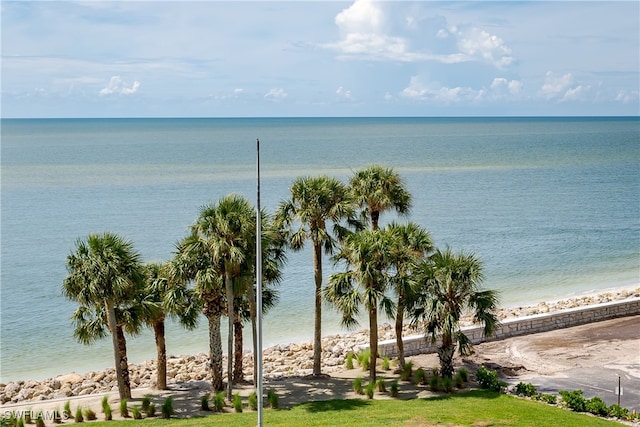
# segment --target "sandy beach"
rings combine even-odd
[[[480,364],[497,370],[503,380],[512,386],[521,381],[533,383],[542,393],[555,393],[559,390],[582,389],[586,397],[599,396],[609,404],[616,403],[615,389],[619,375],[625,388],[620,406],[640,411],[640,316],[630,316],[575,327],[478,344],[470,357],[456,357],[456,367],[465,366],[472,374]],[[265,350],[265,391],[272,390],[279,394],[280,407],[289,407],[305,401],[362,397],[352,391],[353,378],[368,375],[357,367],[351,370],[344,369],[344,358],[336,355],[366,342],[366,330],[354,333],[328,337],[324,339],[323,372],[329,374],[324,378],[309,378],[305,363],[309,361],[310,343],[298,343]],[[211,390],[205,368],[198,366],[200,358],[206,359],[205,354],[170,359],[170,366],[181,364],[201,373],[203,378],[183,380],[175,371],[169,380],[169,389],[164,391],[154,390],[149,384],[135,386],[130,407],[140,403],[143,396],[150,394],[158,408],[166,396],[173,396],[177,416],[205,415],[200,409],[200,397]],[[119,417],[117,387],[107,391],[97,391],[83,395],[51,396],[15,401],[7,400],[9,384],[0,384],[5,401],[0,410],[4,414],[22,410],[46,411],[61,410],[65,402],[70,401],[74,412],[77,407],[92,408],[101,420],[100,403],[103,396],[108,394],[115,418]],[[565,307],[640,296],[640,288],[636,288],[525,307],[504,309],[500,314],[504,318],[514,315],[528,315],[541,310],[559,310]],[[426,397],[433,394],[428,387],[400,382],[400,398]],[[427,371],[438,366],[437,354],[425,354],[409,357],[415,368],[422,367]],[[63,387],[62,381],[87,382],[87,374],[66,374],[31,385],[35,387],[55,380]],[[248,382],[235,386],[241,395],[247,397],[253,390],[253,385]],[[390,380],[398,377],[392,370],[384,371],[380,369],[380,377]],[[381,339],[388,339],[390,325],[381,326]],[[376,393],[375,399],[389,398],[388,394]],[[108,376],[109,369],[96,374]],[[29,385],[29,381],[23,381],[20,388]],[[250,366],[245,366],[246,370],[250,377]]]

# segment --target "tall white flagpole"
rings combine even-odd
[[[258,416],[257,427],[263,427],[263,370],[262,339],[262,253],[261,230],[260,182],[260,144],[259,139],[256,139],[257,159],[257,165],[256,169],[257,175],[257,200],[256,207],[257,211],[256,222],[256,303],[257,311],[256,315],[257,337],[257,349],[256,366],[257,390]]]

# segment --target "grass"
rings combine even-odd
[[[518,426],[543,427],[547,426],[580,427],[587,425],[595,427],[621,425],[614,422],[568,411],[537,402],[517,398],[485,390],[472,390],[466,392],[432,398],[408,400],[378,400],[356,399],[311,402],[299,405],[287,410],[268,410],[264,412],[264,424],[271,426],[289,426],[294,425],[317,426],[334,426],[338,425],[365,426],[391,425],[398,426]],[[222,425],[232,427],[256,426],[256,412],[245,412],[186,419],[130,421],[92,422],[92,427],[131,427],[135,426],[158,427],[199,427]]]

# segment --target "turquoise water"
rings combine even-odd
[[[354,170],[377,161],[400,171],[415,199],[411,219],[429,229],[437,245],[473,251],[485,261],[485,287],[501,290],[503,306],[511,306],[638,284],[640,280],[640,122],[638,118],[352,118],[284,119],[152,119],[2,120],[1,271],[1,352],[0,381],[43,378],[66,372],[99,369],[113,364],[109,339],[86,348],[73,340],[69,317],[75,306],[60,296],[66,258],[77,239],[93,232],[112,231],[132,240],[146,261],[167,260],[198,214],[200,206],[235,191],[255,202],[255,139],[261,139],[262,206],[271,211],[287,196],[291,181],[300,175],[327,173],[346,180]],[[290,253],[278,306],[265,317],[264,345],[313,338],[313,278],[311,253]],[[168,329],[169,353],[178,354],[208,351],[205,319],[196,332],[186,332],[171,324]],[[151,333],[129,340],[130,361],[136,362],[153,358],[155,349]],[[337,317],[330,307],[324,307],[324,335],[341,331]]]

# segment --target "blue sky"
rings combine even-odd
[[[640,1],[564,1],[378,2],[358,0],[349,2],[325,1],[232,1],[138,1],[116,2],[92,1],[2,1],[2,117],[183,117],[322,116],[403,116],[638,115],[640,70]]]

